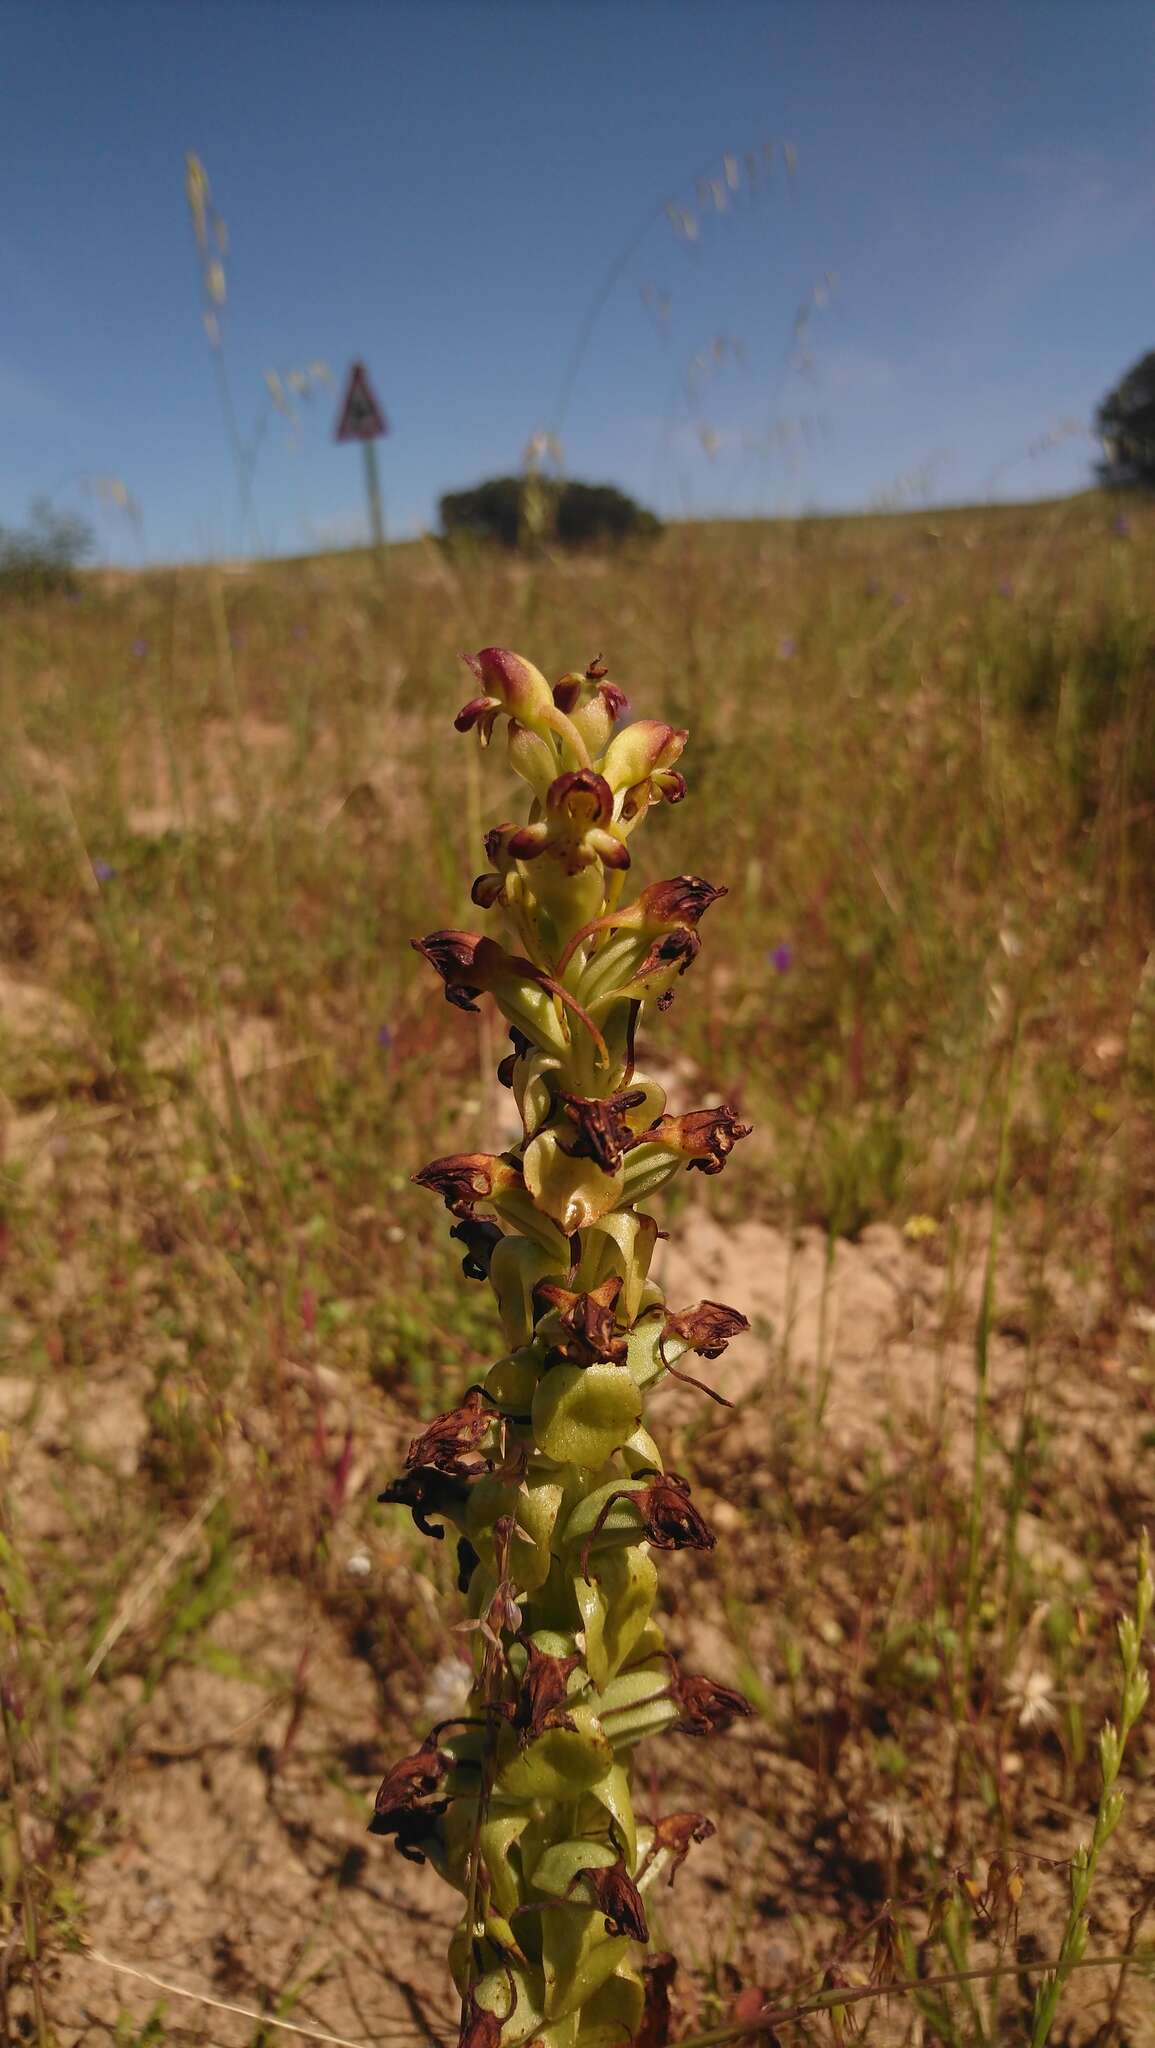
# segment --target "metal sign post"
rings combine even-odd
[[[361,442],[363,449],[366,492],[372,541],[384,566],[385,534],[382,496],[375,440],[385,436],[389,430],[387,418],[371,386],[363,363],[355,362],[350,370],[335,431],[336,442]]]

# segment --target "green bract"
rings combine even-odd
[[[653,1551],[714,1545],[683,1478],[667,1471],[642,1419],[646,1395],[691,1355],[714,1359],[746,1324],[740,1312],[709,1301],[672,1312],[648,1273],[658,1226],[638,1205],[686,1168],[715,1174],[747,1129],[730,1106],[670,1116],[659,1084],[634,1070],[634,1048],[644,1007],[666,1008],[699,949],[698,921],[722,891],[691,875],[652,885],[623,907],[630,838],[651,805],[686,794],[677,762],[688,735],[655,719],[622,725],[625,700],[598,662],[550,687],[537,668],[509,650],[486,648],[468,662],[481,688],[455,721],[488,744],[499,719],[508,719],[509,761],[533,792],[528,819],[491,830],[473,902],[505,920],[502,937],[445,929],[415,943],[461,1009],[489,995],[509,1024],[512,1049],[497,1071],[516,1101],[524,1136],[509,1152],[442,1157],[416,1177],[451,1210],[467,1276],[492,1285],[506,1349],[479,1385],[417,1437],[383,1500],[408,1507],[423,1534],[455,1533],[474,1650],[474,1683],[462,1718],[435,1730],[383,1780],[372,1825],[412,1860],[429,1859],[466,1902],[449,1960],[462,1999],[461,2048],[619,2048],[638,2033],[646,2002],[638,1950],[648,1942],[645,1895],[711,1827],[695,1813],[638,1825],[630,1798],[630,1755],[640,1739],[673,1727],[702,1735],[748,1710],[741,1696],[705,1677],[680,1674],[652,1617],[658,1580]]]

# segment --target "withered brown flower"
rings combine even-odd
[[[678,1967],[675,1955],[667,1951],[645,1959],[641,1965],[645,1989],[643,2015],[631,2048],[668,2048],[672,2022],[670,1990]]]
[[[737,1718],[750,1717],[752,1710],[749,1703],[740,1692],[701,1675],[682,1675],[671,1660],[672,1673],[669,1688],[669,1695],[679,1707],[682,1718],[676,1725],[679,1731],[697,1736],[723,1731]]]
[[[482,983],[470,980],[478,949],[483,942],[480,935],[448,929],[435,932],[422,939],[411,939],[411,946],[427,960],[444,982],[447,1001],[465,1011],[476,1012],[478,1006],[474,999],[482,992]]]
[[[573,1724],[564,1706],[569,1675],[583,1663],[580,1654],[559,1658],[539,1650],[530,1639],[525,1639],[527,1661],[520,1683],[516,1700],[495,1702],[495,1710],[510,1721],[523,1747],[551,1728],[571,1728]]]
[[[732,1105],[724,1104],[718,1107],[685,1113],[680,1116],[663,1116],[643,1134],[642,1142],[663,1145],[687,1158],[691,1169],[696,1168],[709,1176],[719,1173],[735,1144],[751,1134],[752,1126],[739,1121],[737,1110]]]
[[[641,891],[632,909],[631,921],[643,926],[672,927],[680,925],[695,927],[712,904],[728,893],[725,887],[716,886],[697,876],[681,875],[651,884]]]
[[[462,1272],[466,1278],[481,1281],[488,1279],[493,1251],[504,1235],[499,1226],[494,1223],[467,1216],[450,1228],[449,1236],[465,1246],[465,1256],[462,1261]]]
[[[428,1516],[450,1517],[462,1509],[468,1497],[468,1486],[464,1481],[432,1467],[416,1467],[403,1473],[388,1485],[378,1497],[380,1503],[409,1507],[415,1524],[421,1533],[439,1541],[444,1537],[444,1528],[429,1523]]]
[[[627,1354],[627,1339],[616,1325],[615,1308],[623,1286],[620,1276],[612,1275],[589,1293],[575,1293],[553,1283],[540,1282],[534,1292],[535,1302],[554,1312],[565,1333],[551,1348],[550,1362],[564,1361],[584,1367],[600,1362],[622,1364]]]
[[[459,1406],[435,1419],[410,1445],[405,1460],[406,1469],[429,1466],[454,1477],[467,1478],[486,1466],[466,1462],[492,1429],[498,1417],[482,1388],[470,1388]]]
[[[432,1797],[439,1791],[452,1760],[437,1746],[440,1728],[431,1732],[418,1751],[398,1761],[385,1776],[376,1795],[373,1815],[369,1823],[369,1832],[383,1836],[394,1835],[396,1848],[406,1859],[420,1864],[426,1860],[422,1842],[428,1839],[432,1823],[448,1809],[449,1799]]]
[[[648,1541],[657,1548],[667,1550],[687,1548],[710,1550],[716,1546],[716,1538],[690,1499],[690,1485],[681,1475],[671,1472],[656,1475],[643,1487],[624,1487],[616,1490],[604,1501],[582,1552],[582,1577],[589,1582],[589,1554],[613,1506],[620,1500],[628,1501],[638,1512]]]
[[[506,1192],[524,1186],[520,1170],[498,1156],[476,1153],[444,1156],[433,1161],[413,1176],[414,1183],[442,1197],[448,1210],[462,1219],[471,1220],[477,1202],[491,1199],[496,1192]]]
[[[457,2048],[500,2048],[502,2032],[515,2010],[517,1999],[516,1988],[507,1966],[510,1982],[510,2005],[503,2016],[481,2006],[472,1992],[466,1998]]]
[[[511,1026],[508,1035],[514,1050],[498,1063],[496,1070],[497,1077],[502,1086],[512,1089],[514,1081],[514,1072],[517,1060],[532,1050],[531,1041],[515,1026]]]
[[[628,1112],[646,1101],[644,1089],[627,1089],[603,1100],[581,1097],[561,1090],[558,1097],[567,1118],[575,1127],[577,1135],[572,1144],[561,1143],[561,1149],[570,1157],[591,1159],[607,1174],[616,1171],[626,1150],[636,1141],[625,1119]]]
[[[628,987],[629,993],[639,999],[655,998],[659,1010],[668,1009],[673,1001],[673,989],[667,985],[672,977],[678,978],[685,974],[701,949],[701,939],[695,930],[687,926],[678,926],[659,935],[652,943],[645,957],[632,974]]]
[[[671,1338],[681,1339],[693,1353],[700,1357],[711,1359],[719,1357],[733,1338],[749,1329],[748,1319],[739,1311],[726,1305],[709,1300],[703,1300],[682,1311],[668,1314],[665,1320],[658,1350]]]
[[[437,1791],[443,1782],[451,1760],[438,1746],[437,1731],[428,1736],[418,1750],[395,1763],[383,1779],[375,1798],[375,1812],[379,1814],[397,1809],[412,1810],[417,1804]]]
[[[711,1838],[716,1832],[715,1825],[708,1817],[696,1812],[674,1812],[658,1819],[653,1825],[653,1839],[647,1863],[662,1850],[667,1851],[671,1858],[667,1875],[667,1884],[672,1886],[677,1872],[686,1859],[690,1848]]]
[[[637,931],[654,936],[681,927],[695,929],[708,908],[728,891],[724,888],[716,887],[700,877],[683,875],[648,885],[629,906],[606,913],[583,926],[571,937],[559,958],[557,972],[562,975],[576,948],[603,931]]]
[[[632,1939],[644,1943],[649,1941],[649,1933],[643,1900],[636,1884],[627,1871],[621,1859],[609,1867],[587,1868],[576,1873],[568,1888],[571,1892],[579,1881],[588,1884],[596,1905],[603,1914],[606,1933]]]

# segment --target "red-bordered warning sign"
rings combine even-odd
[[[335,432],[337,442],[357,441],[365,442],[387,435],[389,430],[385,414],[370,384],[364,365],[357,361],[351,368]]]

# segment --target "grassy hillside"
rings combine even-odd
[[[1069,1860],[1097,1799],[1096,1732],[1117,1699],[1114,1622],[1132,1597],[1136,1535],[1155,1507],[1155,951],[1155,509],[1091,495],[1054,504],[901,516],[677,527],[637,554],[524,562],[449,556],[432,544],[238,569],[86,577],[76,598],[0,609],[0,1348],[9,1505],[0,1563],[9,1620],[5,1718],[18,1804],[0,1822],[0,2027],[62,2041],[254,2040],[252,2024],[182,2003],[83,1954],[85,1942],[165,1980],[347,2037],[452,2038],[436,1962],[448,1899],[363,1837],[366,1794],[455,1651],[450,1567],[374,1501],[414,1426],[473,1380],[498,1340],[413,1172],[431,1155],[492,1144],[500,1034],[436,1000],[410,936],[479,921],[467,895],[487,825],[509,814],[508,772],[453,731],[463,650],[501,641],[556,674],[602,653],[636,711],[689,726],[687,803],[650,830],[645,879],[677,868],[729,885],[658,1048],[680,1108],[725,1092],[758,1132],[698,1209],[667,1203],[673,1259],[739,1258],[728,1297],[758,1299],[737,1425],[670,1409],[679,1464],[732,1515],[732,1578],[680,1560],[672,1632],[708,1625],[759,1715],[711,1755],[721,1836],[695,1892],[689,1868],[670,1907],[684,2029],[726,2018],[744,1986],[797,1998],[833,1980],[1002,1962],[996,1982],[861,2008],[871,2038],[956,2043],[1026,2039],[1027,1965],[1059,1944]],[[1092,1948],[1134,1957],[1071,1992],[1069,2042],[1149,2042],[1154,1744],[1140,1727],[1126,1765],[1129,1812],[1097,1886]]]

